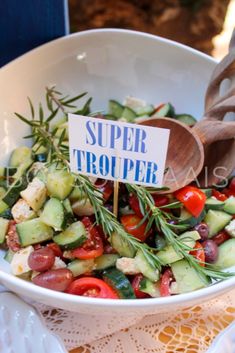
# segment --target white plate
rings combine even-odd
[[[4,67],[0,71],[0,89],[1,93],[0,108],[1,127],[0,132],[0,163],[6,162],[12,149],[22,144],[22,137],[28,132],[26,126],[13,116],[14,110],[23,114],[29,113],[26,97],[30,96],[35,103],[43,99],[43,92],[46,85],[56,84],[61,92],[72,94],[87,91],[94,99],[92,109],[105,109],[109,98],[121,100],[128,94],[145,99],[150,103],[172,102],[178,113],[188,112],[200,118],[203,112],[204,98],[205,91],[212,71],[216,63],[211,57],[177,43],[147,34],[130,31],[105,29],[82,32],[49,43],[23,56]],[[235,278],[195,292],[166,298],[135,300],[121,300],[115,301],[73,296],[44,289],[15,277],[9,274],[9,266],[2,258],[2,251],[0,263],[0,281],[11,290],[45,304],[83,313],[106,315],[115,315],[120,312],[124,315],[140,316],[189,306],[219,295],[221,293],[227,291],[235,285]]]
[[[42,322],[38,313],[29,305],[24,302],[14,294],[4,292],[6,293],[0,293],[0,352],[9,353],[65,353],[67,352],[61,340],[55,335],[49,332]]]
[[[216,337],[212,343],[212,344],[206,353],[235,353],[235,322],[231,324]]]

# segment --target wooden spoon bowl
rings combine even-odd
[[[150,118],[141,122],[140,124],[154,127],[169,129],[170,130],[170,134],[168,150],[166,162],[166,172],[164,178],[163,185],[171,189],[165,192],[172,192],[190,183],[200,172],[203,166],[204,160],[204,156],[203,145],[197,135],[192,134],[191,129],[184,124],[171,118]]]

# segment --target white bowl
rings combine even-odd
[[[207,84],[216,61],[210,57],[180,44],[147,34],[123,30],[104,29],[87,31],[59,39],[32,51],[0,69],[0,89],[1,93],[0,108],[1,127],[0,132],[0,157],[1,163],[6,162],[12,149],[23,143],[22,137],[27,133],[27,127],[13,116],[13,112],[28,113],[28,108],[26,97],[30,96],[35,103],[43,99],[45,85],[56,84],[59,90],[67,94],[72,94],[87,91],[94,97],[93,105],[94,109],[106,108],[108,99],[113,98],[121,100],[127,95],[132,95],[145,99],[151,103],[157,103],[169,101],[174,104],[178,112],[188,112],[199,118],[203,115],[204,96]],[[83,313],[111,315],[120,312],[124,315],[143,315],[172,310],[188,306],[219,295],[235,285],[235,277],[207,288],[190,293],[166,298],[135,300],[107,300],[79,297],[52,291],[39,287],[15,277],[9,274],[9,265],[1,258],[0,281],[9,289],[20,294],[49,305]]]

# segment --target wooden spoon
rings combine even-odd
[[[190,128],[178,121],[171,118],[149,118],[139,124],[155,127],[170,129],[170,137],[166,163],[167,173],[166,171],[163,184],[169,188],[168,192],[172,192],[186,185],[195,180],[201,171],[204,164],[204,148],[209,145],[209,146],[216,141],[232,139],[235,135],[235,122],[221,122],[221,121],[205,119],[196,124],[194,128]],[[235,160],[233,160],[233,165],[235,165]]]
[[[222,180],[230,174],[235,166],[235,122],[227,122],[221,121],[226,113],[231,111],[235,112],[235,83],[224,96],[220,97],[220,90],[221,82],[227,77],[231,78],[235,77],[235,50],[234,46],[235,40],[235,30],[230,43],[230,53],[216,66],[209,84],[205,100],[206,112],[204,118],[200,121],[191,129],[176,120],[169,118],[155,118],[153,117],[142,122],[139,124],[170,129],[171,133],[170,138],[166,164],[167,170],[164,179],[164,185],[169,188],[168,192],[172,192],[180,188],[197,179],[200,186],[207,187]]]

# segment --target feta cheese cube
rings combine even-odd
[[[59,258],[61,257],[55,257],[55,261],[53,266],[52,267],[53,271],[55,269],[65,268],[67,267],[64,261]]]
[[[41,180],[36,177],[32,180],[32,181],[27,187],[27,188],[20,193],[21,197],[27,202],[34,211],[38,211],[42,206],[45,203],[47,195],[47,190],[45,185]]]
[[[122,257],[122,258],[117,259],[116,264],[117,269],[118,269],[125,274],[130,275],[134,275],[140,273],[140,269],[139,269],[137,264],[135,260],[135,258]]]
[[[135,111],[136,109],[145,107],[147,105],[146,101],[143,100],[135,97],[129,96],[128,95],[125,99],[124,103],[123,104],[128,107]]]
[[[17,222],[15,223],[20,223],[33,218],[36,216],[35,212],[31,209],[27,202],[23,199],[19,199],[15,205],[13,206],[11,211],[14,219]]]
[[[225,228],[226,232],[232,237],[235,237],[235,219],[231,221]]]
[[[29,266],[28,265],[28,259],[30,255],[34,250],[35,249],[31,246],[26,247],[18,251],[14,254],[10,265],[12,274],[17,276],[30,271],[31,270]]]

